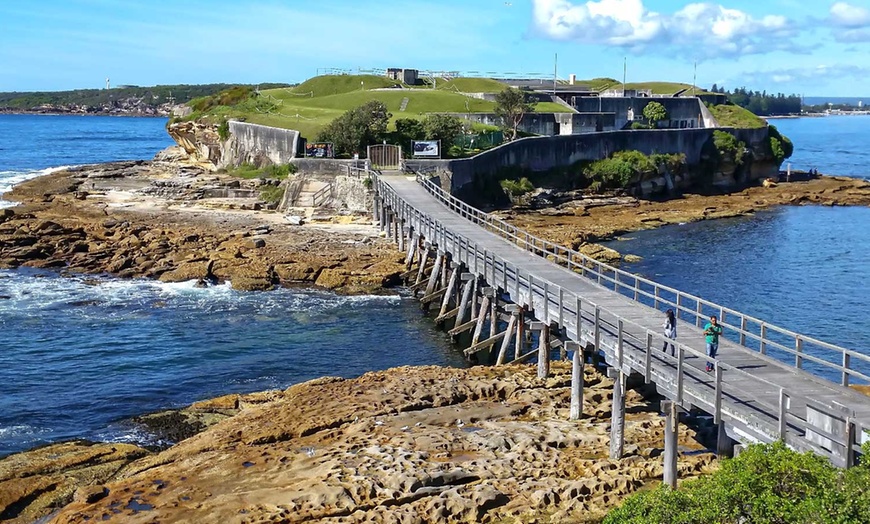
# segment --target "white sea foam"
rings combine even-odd
[[[52,173],[70,168],[75,166],[61,166],[39,170],[17,171],[0,171],[0,198],[5,193],[11,190],[16,184],[41,176],[48,175]],[[0,199],[0,209],[15,206],[17,203]]]
[[[14,426],[0,427],[0,439],[19,439],[22,437],[33,437],[42,434],[48,433],[52,430],[44,428],[39,428],[27,425],[12,425]]]
[[[230,282],[203,287],[195,280],[173,283],[141,279],[126,280],[107,277],[80,276],[60,277],[53,273],[41,272],[24,273],[14,270],[0,270],[0,287],[0,311],[34,311],[83,306],[101,306],[98,316],[106,314],[105,307],[120,307],[119,314],[130,314],[132,309],[149,308],[158,302],[174,307],[208,310],[214,313],[227,313],[245,309],[264,316],[284,315],[289,311],[306,314],[330,313],[340,309],[398,304],[403,298],[396,295],[370,295],[344,296],[325,291],[297,289],[280,289],[268,292],[241,292],[232,289]],[[86,316],[94,311],[82,310]]]

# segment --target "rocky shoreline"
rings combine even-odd
[[[398,276],[403,270],[402,257],[389,242],[380,238],[367,217],[331,215],[317,225],[293,226],[276,212],[258,211],[264,206],[255,199],[206,198],[205,187],[239,187],[241,181],[194,166],[169,162],[134,161],[86,166],[53,173],[19,184],[3,198],[20,203],[16,208],[0,210],[0,268],[26,267],[55,269],[72,274],[107,274],[123,278],[152,278],[167,282],[197,280],[205,284],[228,281],[239,290],[264,290],[280,285],[314,285],[345,293],[373,293],[398,283]],[[261,184],[257,181],[242,181],[246,184]]]
[[[608,460],[612,381],[591,366],[585,368],[584,417],[569,423],[570,363],[554,363],[551,378],[538,379],[533,365],[455,369],[436,367],[407,367],[366,374],[356,379],[322,378],[278,391],[224,397],[192,406],[187,411],[219,415],[209,428],[158,454],[120,444],[63,443],[0,460],[0,514],[14,523],[25,523],[50,514],[53,524],[102,521],[145,522],[531,522],[556,521],[597,522],[626,495],[659,483],[664,426],[656,397],[640,383],[628,385],[625,459]],[[695,431],[683,428],[680,435],[679,475],[685,479],[713,470],[716,461]]]
[[[494,214],[537,236],[576,249],[593,258],[610,263],[619,263],[624,255],[596,243],[616,239],[630,232],[652,229],[667,225],[752,215],[756,212],[783,205],[870,206],[870,181],[850,177],[819,176],[798,181],[769,183],[726,194],[703,195],[687,193],[671,199],[660,201],[641,200],[633,197],[607,197],[567,195],[567,201],[565,195],[545,193],[534,208],[528,206]]]

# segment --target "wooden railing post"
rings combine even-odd
[[[842,374],[842,379],[841,381],[842,385],[847,387],[849,386],[850,378],[849,369],[850,371],[850,359],[851,355],[844,349],[842,352],[842,365],[843,369]]]
[[[678,348],[677,377],[677,382],[676,401],[681,407],[683,403],[684,375],[684,350],[682,344],[678,344]]]
[[[595,308],[594,323],[594,343],[596,352],[601,350],[600,345],[600,307],[596,305]]]
[[[617,363],[620,370],[623,371],[624,369],[624,325],[623,321],[620,317],[617,322],[618,331],[617,336]]]
[[[799,336],[795,336],[795,365],[797,369],[802,369],[803,357],[802,358],[803,348],[803,339]]]
[[[714,416],[714,423],[718,424],[722,423],[722,366],[715,366],[715,383]]]
[[[582,353],[582,344],[575,342],[568,342],[568,350],[573,349],[572,362],[572,373],[571,396],[569,420],[578,420],[582,417],[583,397],[584,375],[584,359]]]
[[[745,347],[746,343],[746,338],[747,320],[745,315],[741,315],[741,322],[740,345]]]
[[[778,425],[779,431],[779,438],[785,442],[787,433],[787,423],[788,401],[788,396],[784,388],[780,388],[779,393]]]
[[[653,340],[653,334],[651,331],[647,331],[646,343],[646,347],[644,367],[644,375],[645,383],[650,385],[651,381]]]
[[[767,354],[766,342],[767,326],[763,323],[761,323],[760,332],[760,344],[759,346],[761,354]]]

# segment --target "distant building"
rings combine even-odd
[[[858,101],[858,108],[863,108],[863,101]]]
[[[419,71],[415,69],[393,68],[388,68],[385,75],[393,80],[400,81],[406,84],[415,85],[418,81]]]

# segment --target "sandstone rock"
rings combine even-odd
[[[275,266],[274,270],[277,277],[283,282],[314,282],[323,268],[304,263],[295,263],[293,264],[280,264]]]
[[[87,504],[92,504],[108,496],[109,490],[104,486],[89,486],[85,487],[82,487],[76,490],[74,500],[76,502]]]
[[[262,248],[266,246],[266,241],[261,238],[252,238],[247,241],[243,243],[243,247],[247,249],[258,249]]]
[[[210,275],[209,271],[210,267],[210,263],[206,261],[192,262],[183,263],[175,269],[162,274],[158,279],[163,282],[183,282],[193,280],[207,279]]]
[[[243,291],[267,291],[273,289],[274,285],[270,279],[266,278],[261,278],[241,276],[237,276],[231,279],[231,285],[233,289]]]

